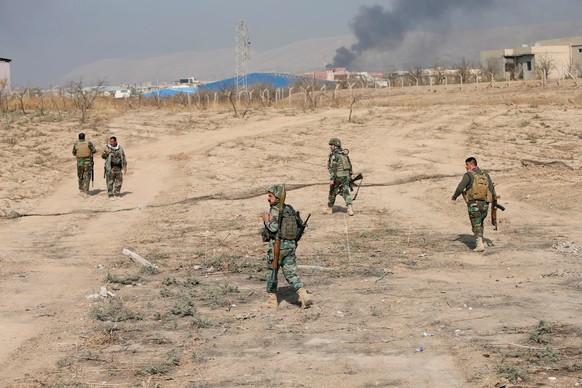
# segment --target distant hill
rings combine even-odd
[[[437,63],[444,65],[452,65],[464,59],[478,66],[479,51],[513,47],[534,42],[539,40],[582,35],[582,23],[576,22],[552,23],[481,30],[473,30],[442,34],[422,32],[409,33],[398,48],[387,51],[369,52],[354,62],[354,70],[382,71],[407,69],[412,66],[430,67]],[[143,59],[127,59],[119,58],[105,59],[75,68],[55,83],[62,84],[82,78],[86,80],[103,79],[109,84],[170,81],[193,76],[204,82],[209,82],[231,77],[235,74],[235,47],[206,51],[187,51],[161,56]],[[332,63],[336,48],[343,46],[348,47],[356,41],[352,34],[332,37],[308,39],[272,49],[261,51],[253,51],[247,67],[248,72],[272,72],[299,73],[322,70],[325,63]]]

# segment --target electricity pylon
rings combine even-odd
[[[248,93],[247,84],[247,62],[250,58],[250,40],[246,23],[243,19],[236,22],[236,91],[237,95],[246,94]]]

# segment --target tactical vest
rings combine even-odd
[[[289,205],[285,205],[282,217],[281,223],[280,238],[284,240],[295,240],[297,236],[298,226],[297,215],[294,209]]]
[[[92,153],[89,147],[88,142],[81,142],[77,143],[77,148],[76,157],[79,158],[89,157],[93,154]]]
[[[346,176],[350,176],[350,175],[352,168],[348,153],[344,150],[341,151],[336,153],[337,157],[337,167],[336,176],[341,177]]]
[[[488,174],[484,172],[478,173],[474,171],[470,171],[473,178],[473,182],[471,186],[467,191],[467,199],[470,201],[474,200],[485,201],[489,203],[492,201],[492,194],[489,188],[489,179]]]
[[[121,149],[114,151],[110,154],[110,162],[112,167],[123,167],[123,160],[122,156]]]

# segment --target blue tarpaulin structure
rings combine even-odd
[[[255,85],[265,85],[272,88],[284,88],[289,87],[298,82],[312,82],[312,78],[289,74],[275,73],[251,73],[246,75],[247,87],[251,88]],[[144,93],[143,97],[169,97],[174,96],[180,93],[187,94],[191,94],[199,91],[216,92],[228,89],[232,89],[236,88],[236,77],[230,78],[194,87],[182,88],[170,88]],[[317,79],[318,82],[322,82],[329,85],[336,85],[331,81]]]
[[[179,94],[192,94],[198,92],[198,86],[194,86],[192,87],[178,87],[162,89],[145,93],[144,92],[143,97],[170,97],[175,96]]]
[[[252,88],[253,85],[263,84],[264,85],[268,85],[273,88],[284,88],[289,87],[298,82],[306,82],[311,81],[311,78],[289,74],[271,73],[251,73],[246,76],[247,88]],[[199,86],[200,90],[209,91],[219,91],[236,87],[236,77],[234,77]]]

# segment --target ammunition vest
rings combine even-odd
[[[120,150],[116,150],[110,154],[110,162],[112,167],[123,167],[123,161],[122,154]]]
[[[336,176],[340,177],[349,176],[351,175],[352,165],[351,167],[351,162],[349,158],[348,153],[343,150],[341,151],[335,153],[335,154],[337,158],[337,167]]]
[[[473,177],[473,181],[471,186],[466,193],[468,201],[476,200],[481,201],[485,201],[489,203],[492,201],[492,194],[489,188],[489,178],[488,174],[484,172],[478,173],[474,171],[469,171]]]
[[[284,206],[283,214],[278,216],[282,217],[281,223],[280,238],[284,240],[295,240],[297,236],[298,227],[297,216],[295,210],[289,204]]]
[[[89,147],[89,146],[88,142],[84,141],[82,142],[77,143],[77,148],[76,157],[79,158],[89,157],[92,156],[92,153]]]

